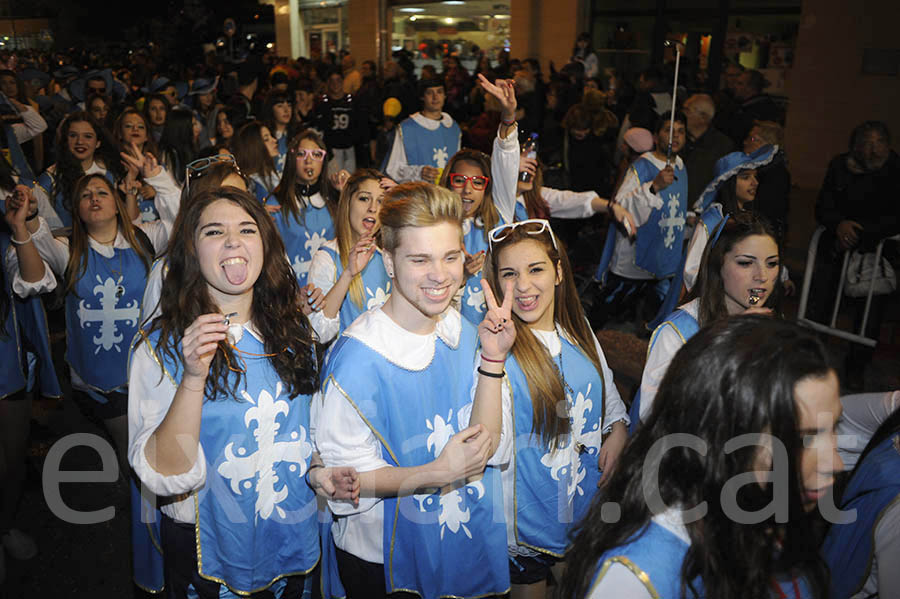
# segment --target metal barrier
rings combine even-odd
[[[844,252],[838,287],[835,296],[835,301],[829,325],[812,321],[806,318],[806,311],[813,273],[815,269],[815,260],[820,239],[825,230],[825,226],[819,226],[814,232],[809,245],[797,319],[799,323],[817,331],[871,347],[875,347],[877,343],[877,338],[866,337],[865,332],[874,291],[875,277],[871,279],[866,299],[861,326],[858,333],[837,328],[836,323],[843,295],[851,250]],[[881,240],[876,247],[875,256],[875,265],[880,264],[885,240],[900,241],[900,235]]]

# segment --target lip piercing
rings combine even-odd
[[[759,297],[755,295],[751,295],[749,299],[749,301],[750,305],[754,306],[758,304],[760,300],[760,298]]]

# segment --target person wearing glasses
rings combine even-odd
[[[279,207],[273,217],[284,242],[293,269],[301,287],[306,286],[312,258],[324,242],[335,237],[334,221],[338,194],[327,175],[329,160],[327,149],[323,140],[315,130],[306,129],[292,139],[288,149],[284,172],[281,181],[268,200],[268,205]]]
[[[524,207],[516,202],[516,179],[518,175],[519,149],[515,117],[516,103],[514,81],[498,79],[494,85],[483,76],[479,75],[479,82],[486,92],[496,97],[502,106],[501,123],[493,143],[493,152],[491,158],[477,150],[463,149],[452,156],[442,174],[440,184],[461,196],[465,217],[463,224],[466,278],[461,289],[459,310],[474,325],[481,321],[486,310],[480,275],[488,246],[488,232],[498,223],[510,223],[527,217]]]
[[[515,449],[509,464],[501,470],[512,599],[543,596],[552,569],[558,581],[572,525],[583,517],[599,484],[613,469],[627,439],[628,417],[599,343],[591,330],[581,306],[566,253],[545,219],[531,219],[493,228],[489,233],[490,247],[485,266],[485,277],[498,301],[505,301],[509,292],[512,296],[512,322],[516,329],[516,340],[506,365],[513,403]],[[564,399],[565,412],[560,411],[560,399]]]
[[[464,212],[458,195],[432,184],[417,182],[398,185],[389,191],[380,212],[384,262],[392,283],[390,296],[382,306],[365,312],[342,333],[326,358],[321,396],[317,396],[316,443],[326,466],[353,466],[359,474],[360,502],[330,500],[329,505],[337,518],[332,529],[341,582],[349,599],[379,599],[401,590],[427,598],[500,596],[509,590],[504,527],[499,513],[498,466],[506,461],[511,447],[509,397],[502,390],[504,363],[517,333],[511,322],[512,286],[508,284],[505,302],[498,304],[487,290],[488,311],[477,329],[450,305],[463,277],[462,223]]]
[[[385,190],[395,183],[374,169],[359,169],[343,184],[335,216],[335,236],[324,243],[313,257],[310,267],[308,283],[325,294],[324,301],[315,305],[316,311],[309,317],[321,343],[329,342],[366,311],[382,305],[391,292],[391,281],[384,265],[379,232],[380,225],[379,214]]]
[[[318,389],[319,379],[312,330],[301,312],[301,294],[274,224],[262,205],[249,193],[230,186],[202,192],[184,206],[167,256],[170,266],[162,293],[160,314],[136,336],[131,353],[129,404],[129,460],[141,482],[162,501],[161,541],[166,592],[174,597],[195,596],[209,598],[270,592],[275,597],[299,597],[320,557],[315,497],[358,499],[358,478],[352,467],[324,468],[315,450],[315,433],[311,418],[311,394]]]

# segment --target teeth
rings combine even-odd
[[[226,260],[221,263],[221,266],[224,266],[234,264],[244,264],[247,262],[246,259],[239,257],[235,257]]]
[[[429,288],[423,288],[424,293],[428,296],[437,298],[443,296],[445,292],[446,288],[441,289]]]

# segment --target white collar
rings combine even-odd
[[[532,329],[532,332],[548,351],[551,357],[555,357],[560,353],[562,348],[561,343],[561,339],[566,339],[571,345],[577,345],[576,340],[567,332],[557,322],[553,331],[549,331]]]
[[[435,352],[435,343],[438,338],[450,348],[455,349],[458,345],[461,333],[461,314],[453,307],[448,308],[437,323],[433,332],[423,335],[411,332],[397,324],[383,310],[381,306],[367,311],[360,316],[344,331],[343,335],[354,338],[378,353],[391,363],[406,370],[419,371],[426,369],[432,362]]]
[[[85,175],[94,174],[105,174],[106,170],[103,166],[99,165],[95,159],[89,168],[85,171]]]
[[[325,201],[320,192],[317,192],[313,195],[308,198],[310,205],[316,208],[323,208],[325,205]]]
[[[253,324],[251,319],[243,324],[234,323],[229,325],[227,332],[227,335],[231,340],[233,344],[237,344],[242,338],[245,330],[251,334],[257,340],[264,344],[264,342],[260,334]]]
[[[128,243],[121,231],[117,231],[116,237],[112,245],[100,243],[88,235],[88,241],[90,248],[106,258],[110,258],[114,257],[116,249],[128,249],[131,247]]]
[[[661,169],[666,166],[665,160],[661,160],[655,156],[654,152],[651,150],[641,155],[641,157],[649,160],[656,166]],[[684,165],[681,157],[676,155],[675,166],[676,169],[680,170],[684,168]]]
[[[410,116],[411,119],[421,126],[429,130],[437,130],[440,125],[448,128],[452,126],[453,122],[452,118],[448,113],[444,112],[441,113],[441,119],[437,120],[432,119],[425,116],[420,112],[417,112]]]
[[[684,513],[678,506],[673,507],[669,507],[666,511],[652,516],[653,521],[667,530],[689,545],[692,543],[686,527],[683,521]]]
[[[475,226],[484,229],[483,219],[479,216],[477,217],[468,217],[464,218],[462,225],[462,231],[464,236],[468,234],[474,224]]]

